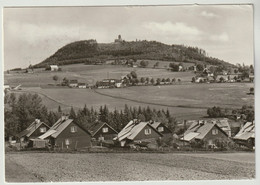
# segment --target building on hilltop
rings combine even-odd
[[[120,43],[124,41],[122,39],[120,34],[119,36],[118,34],[118,36],[117,40],[116,38],[114,42],[116,43]]]

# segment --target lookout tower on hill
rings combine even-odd
[[[115,38],[115,43],[122,42],[123,41],[120,34],[119,36],[118,34],[118,38],[116,40]]]

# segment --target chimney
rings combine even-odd
[[[68,116],[66,115],[62,115],[61,117],[61,121],[64,121],[68,119]]]
[[[35,122],[36,124],[40,123],[40,119],[35,119]]]

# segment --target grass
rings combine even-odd
[[[121,76],[129,73],[134,69],[139,77],[168,78],[179,78],[185,82],[189,82],[194,74],[191,72],[171,72],[164,69],[140,68],[131,68],[123,66],[111,65],[92,65],[76,64],[72,65],[62,66],[62,72],[47,72],[39,69],[33,74],[19,74],[17,73],[5,74],[5,80],[8,81],[9,85],[14,86],[22,83],[23,91],[28,92],[34,92],[39,94],[43,98],[43,102],[50,110],[57,110],[59,105],[66,113],[72,105],[76,109],[83,108],[85,104],[90,108],[91,106],[96,109],[105,104],[112,110],[116,109],[120,110],[124,108],[125,104],[134,107],[142,106],[143,107],[149,106],[156,109],[169,109],[170,113],[178,119],[197,119],[206,116],[207,108],[215,106],[230,108],[240,108],[244,105],[254,105],[254,96],[246,95],[249,91],[250,87],[254,87],[252,83],[231,83],[198,84],[184,83],[184,85],[152,86],[143,86],[115,89],[97,89],[96,91],[88,89],[54,88],[46,88],[46,84],[52,84],[56,83],[52,79],[53,75],[57,75],[61,81],[64,77],[71,79],[77,79],[82,82],[95,83],[96,80],[101,80],[107,78],[121,78]],[[44,87],[39,89],[39,86]]]
[[[92,65],[76,64],[70,65],[62,66],[62,72],[56,72],[44,71],[44,69],[36,69],[35,73],[31,74],[23,73],[16,73],[12,72],[9,74],[5,73],[4,77],[5,83],[14,86],[21,84],[24,87],[33,87],[46,86],[47,84],[51,84],[60,83],[65,76],[68,79],[76,79],[80,81],[80,82],[84,82],[90,84],[95,84],[95,82],[108,78],[112,78],[119,79],[132,71],[136,71],[138,77],[161,78],[179,78],[183,81],[190,81],[194,75],[192,72],[172,72],[165,69],[141,68],[133,68],[124,66],[112,65]],[[56,82],[52,79],[55,74],[60,79]]]
[[[6,167],[6,178],[7,182],[12,182],[31,181],[36,181],[35,176],[39,181],[48,182],[52,181],[57,182],[86,181],[115,181],[170,180],[213,180],[236,179],[250,179],[255,178],[255,168],[254,153],[221,153],[199,154],[190,153],[182,154],[178,153],[174,154],[170,153],[163,154],[153,153],[126,153],[122,154],[108,153],[77,153],[73,154],[65,153],[27,153],[8,153],[5,155]],[[12,176],[12,172],[17,171],[21,171],[22,168],[24,174],[19,173],[16,177]]]

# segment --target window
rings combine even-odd
[[[46,131],[46,127],[41,127],[40,129],[40,133],[45,133]]]
[[[161,132],[165,131],[164,130],[164,127],[158,127],[158,131]]]
[[[65,145],[69,145],[70,144],[70,140],[69,139],[65,139]]]
[[[218,134],[218,130],[217,129],[213,129],[212,131],[212,135],[217,135]]]
[[[73,133],[77,132],[77,127],[76,126],[72,126],[71,129],[72,134]]]
[[[105,133],[109,132],[108,131],[108,129],[109,128],[106,127],[102,128],[102,132]]]
[[[145,135],[150,135],[151,133],[151,129],[149,128],[150,129],[145,129],[144,131]]]

